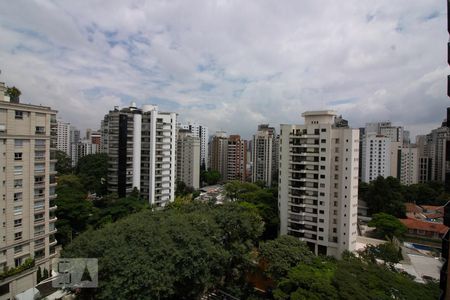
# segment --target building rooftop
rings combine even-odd
[[[336,116],[337,114],[337,112],[333,110],[322,110],[318,111],[307,111],[302,113],[302,117],[313,116],[321,116],[325,115],[330,116]]]
[[[435,232],[440,234],[444,234],[448,231],[448,227],[442,224],[430,222],[423,221],[411,218],[406,218],[408,219],[400,219],[401,222],[409,229],[426,231],[431,232]]]

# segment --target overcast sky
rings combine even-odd
[[[22,92],[22,102],[47,105],[59,111],[58,116],[82,129],[99,127],[104,114],[117,105],[127,107],[132,100],[140,104],[157,104],[161,110],[178,112],[180,120],[197,121],[209,127],[212,134],[216,129],[239,134],[247,138],[255,131],[258,123],[302,123],[300,115],[304,110],[335,109],[356,128],[370,121],[390,120],[411,130],[413,134],[426,133],[441,122],[450,103],[446,95],[447,55],[446,0],[360,0],[330,1],[315,0],[271,1],[244,0],[116,1],[47,1],[15,0],[2,2],[0,13],[0,80],[18,87]]]

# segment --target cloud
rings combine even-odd
[[[411,129],[412,134],[425,133],[442,122],[448,102],[446,94],[446,43],[448,36],[445,26],[445,3],[441,1],[412,0],[386,1],[351,0],[339,2],[327,0],[279,1],[196,0],[150,1],[33,1],[17,0],[6,3],[0,13],[0,58],[1,80],[22,90],[24,101],[52,106],[59,111],[59,115],[82,129],[87,127],[98,128],[104,115],[116,105],[126,106],[131,102],[158,104],[161,108],[178,112],[180,120],[194,120],[209,126],[211,133],[219,129],[249,137],[256,129],[257,123],[301,123],[300,113],[310,109],[335,109],[356,128],[369,121],[390,120]]]

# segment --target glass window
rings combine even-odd
[[[14,166],[14,175],[22,175],[23,171],[23,167],[21,166]]]
[[[15,206],[14,209],[14,215],[18,215],[22,214],[22,206]]]

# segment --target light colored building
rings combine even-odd
[[[393,126],[391,122],[387,121],[384,122],[366,123],[365,132],[367,134],[375,133],[376,134],[382,135],[387,137],[393,142],[399,142],[403,143],[404,139],[409,139],[409,131],[405,134],[402,126]]]
[[[140,195],[148,201],[150,205],[163,206],[174,200],[176,165],[176,124],[177,117],[176,113],[166,112],[160,112],[157,106],[145,105],[139,110],[133,102],[130,107],[120,109],[116,107],[106,115],[102,123],[102,148],[109,155],[108,191],[117,193],[121,197],[128,195],[136,188],[140,191]]]
[[[192,133],[191,131],[184,129],[178,129],[177,146],[177,166],[176,164],[177,174],[176,181],[182,181],[188,186],[198,189],[200,188],[200,138]]]
[[[409,144],[411,145],[404,145],[401,149],[400,175],[400,182],[405,185],[417,184],[419,180],[419,160],[418,149],[415,145]]]
[[[26,263],[28,259],[34,259],[34,264],[20,273],[0,280],[0,299],[13,299],[15,295],[34,287],[37,282],[37,267],[50,271],[50,261],[56,254],[55,224],[56,220],[55,212],[56,206],[54,201],[56,184],[55,157],[57,130],[56,111],[48,107],[9,102],[9,97],[4,95],[6,88],[4,83],[0,83],[0,153],[4,153],[0,158],[0,180],[3,199],[0,203],[1,218],[3,225],[0,230],[0,269],[18,267]]]
[[[99,152],[100,148],[100,146],[96,144],[92,143],[93,142],[89,139],[83,139],[78,142],[78,143],[73,145],[72,150],[73,148],[72,155],[72,162],[74,166],[76,166],[81,158],[87,155],[95,154]]]
[[[338,257],[346,250],[353,251],[356,245],[357,224],[358,186],[359,130],[336,126],[334,120],[336,115],[334,111],[312,111],[301,114],[305,119],[304,125],[281,125],[280,134],[280,167],[279,190],[280,228],[280,234],[289,234],[307,242],[308,246],[317,254],[330,255]]]
[[[362,160],[361,172],[362,170],[361,180],[364,182],[369,182],[375,180],[379,176],[387,177],[391,175],[391,161],[392,153],[391,151],[396,144],[392,145],[391,138],[379,134],[373,133],[366,133],[362,145],[363,145],[362,152]]]
[[[63,120],[57,120],[57,150],[63,151],[64,152],[69,156],[71,156],[71,141],[70,136],[71,132],[70,127],[70,123],[62,121]]]
[[[275,128],[267,126],[269,124],[263,124],[258,126],[258,131],[253,137],[252,144],[252,182],[262,181],[268,186],[272,186],[272,181],[278,177],[278,149],[279,147],[278,138],[276,134]]]
[[[188,122],[188,124],[178,124],[179,128],[185,129],[191,131],[193,135],[194,135],[200,138],[200,163],[201,169],[205,169],[204,170],[208,169],[208,164],[209,160],[208,155],[209,151],[208,150],[208,141],[209,137],[208,132],[208,127],[199,124],[195,122]]]

